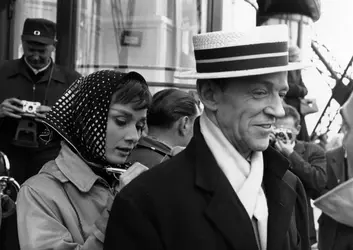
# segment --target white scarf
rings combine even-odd
[[[201,134],[202,133],[208,146],[213,154],[219,166],[226,176],[247,212],[251,220],[254,216],[257,220],[258,232],[259,232],[260,250],[267,250],[267,233],[268,211],[267,203],[265,195],[261,185],[262,183],[264,169],[262,152],[253,152],[251,158],[251,167],[247,160],[242,156],[239,153],[226,138],[221,131],[207,116],[205,112],[200,117]]]

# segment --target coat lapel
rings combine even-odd
[[[345,181],[346,177],[345,178],[344,168],[345,170],[344,155],[344,151],[342,146],[334,151],[334,153],[332,153],[332,157],[330,159],[329,165],[330,165],[337,179],[337,182],[338,184]]]
[[[195,121],[194,137],[186,149],[188,157],[193,158],[195,169],[195,185],[202,190],[207,200],[208,204],[205,210],[205,215],[212,225],[217,228],[230,246],[236,250],[244,250],[242,249],[254,250],[258,249],[255,236],[251,222],[245,209],[238,198],[228,180],[221,170],[207,145],[200,131],[199,121]]]
[[[232,248],[238,250],[257,250],[258,248],[254,232],[251,221],[244,207],[237,196],[228,180],[221,170],[206,143],[200,131],[199,120],[196,120],[194,128],[194,136],[192,140],[185,151],[195,167],[195,185],[203,191],[208,202],[208,204],[205,210],[205,215],[208,219],[221,233]],[[270,148],[264,152],[264,167],[265,167],[263,184],[269,208],[267,249],[274,250],[280,250],[286,237],[297,196],[295,190],[287,183],[283,179],[289,166],[288,160],[274,149]]]
[[[282,155],[270,147],[269,149],[264,152],[264,163],[265,167],[264,176],[264,187],[268,205],[269,212],[268,225],[268,235],[267,248],[272,250],[281,249],[289,227],[297,196],[295,190],[283,180],[287,170],[289,163]]]

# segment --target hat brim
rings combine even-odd
[[[199,73],[195,71],[190,71],[180,72],[173,77],[177,78],[182,79],[209,79],[228,78],[232,78],[249,76],[269,74],[273,73],[289,71],[298,70],[306,68],[313,66],[310,63],[294,62],[284,66],[274,67],[255,69],[246,70],[232,71],[223,72],[205,73]]]
[[[55,40],[50,38],[38,36],[28,35],[22,35],[22,40],[25,41],[35,42],[48,45],[53,45],[55,42]]]

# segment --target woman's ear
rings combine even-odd
[[[222,91],[219,85],[212,80],[203,80],[203,79],[197,81],[197,89],[199,97],[203,104],[206,108],[212,111],[216,111],[218,108],[219,99],[222,92]]]

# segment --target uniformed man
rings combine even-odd
[[[60,141],[52,134],[46,128],[38,119],[43,118],[50,108],[64,92],[70,84],[80,76],[76,71],[71,71],[63,68],[55,64],[51,57],[56,45],[56,23],[45,19],[34,19],[30,18],[25,20],[22,36],[22,42],[24,54],[20,59],[6,61],[0,65],[0,150],[4,152],[8,157],[11,163],[11,174],[19,183],[23,183],[29,177],[37,173],[42,166],[48,161],[55,158],[58,153],[60,146]]]

